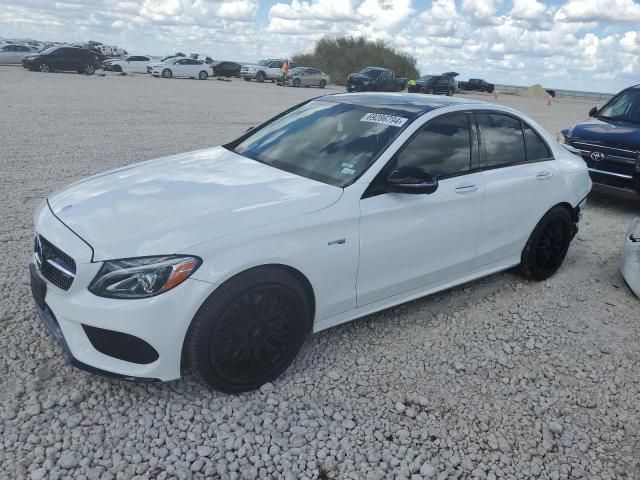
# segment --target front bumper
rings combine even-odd
[[[49,208],[45,207],[37,214],[36,225],[39,234],[76,260],[76,275],[69,289],[64,291],[44,278],[37,268],[32,267],[32,275],[46,285],[44,296],[38,302],[38,314],[47,327],[62,345],[72,365],[95,373],[126,379],[157,380],[166,381],[179,378],[181,374],[182,347],[190,322],[200,306],[213,290],[213,284],[189,278],[184,283],[165,293],[148,299],[122,300],[99,297],[88,291],[87,287],[101,266],[102,262],[92,262],[90,248],[63,224],[54,217]],[[153,351],[153,356],[145,355],[145,351]],[[124,349],[123,344],[128,342],[128,346]]]

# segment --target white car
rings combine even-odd
[[[261,83],[268,79],[275,83],[276,77],[280,76],[284,60],[278,59],[260,60],[256,65],[246,64],[241,67],[241,75],[244,80],[247,81],[254,79]],[[296,65],[289,61],[289,69],[292,70]]]
[[[621,269],[623,277],[630,288],[636,296],[640,297],[640,217],[636,217],[626,232]]]
[[[37,50],[28,46],[16,44],[8,44],[0,47],[0,64],[20,64],[25,56],[37,53]]]
[[[63,345],[73,364],[101,374],[144,380],[171,380],[180,377],[184,359],[213,387],[228,392],[248,391],[276,378],[293,361],[306,335],[521,264],[524,273],[536,280],[545,280],[561,266],[592,185],[584,161],[564,148],[532,119],[506,107],[475,101],[425,95],[364,93],[323,96],[309,101],[265,123],[226,145],[152,160],[91,177],[50,196],[35,213],[35,246],[31,272],[32,289],[40,316]]]
[[[133,55],[122,59],[110,60],[104,64],[110,71],[130,73],[147,73],[147,66],[156,61],[147,56],[139,56]]]
[[[163,63],[153,64],[151,72],[154,76],[160,76],[164,78],[180,77],[187,78],[197,78],[201,80],[205,80],[209,77],[210,66],[198,60],[182,57],[175,57],[177,58],[172,58]]]

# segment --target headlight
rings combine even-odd
[[[203,263],[198,257],[172,255],[168,256],[145,257],[106,261],[88,287],[91,292],[98,296],[111,298],[128,299],[135,299],[151,297],[166,292],[186,280]]]

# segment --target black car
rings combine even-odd
[[[593,107],[589,112],[590,120],[575,125],[562,131],[566,143],[578,150],[588,166],[591,177],[594,182],[627,189],[632,189],[640,194],[640,84],[619,92],[601,108]]]
[[[470,79],[466,82],[459,82],[459,86],[460,90],[475,91],[492,93],[495,89],[495,85],[486,81],[483,79]]]
[[[431,93],[431,88],[436,79],[440,76],[438,75],[423,75],[418,79],[408,84],[408,92],[413,93]]]
[[[457,85],[454,77],[446,74],[444,74],[437,77],[433,82],[430,89],[427,93],[438,94],[443,94],[451,96],[455,93]]]
[[[31,55],[24,57],[22,61],[23,67],[32,70],[38,70],[42,72],[61,71],[77,71],[78,73],[93,74],[100,65],[100,57],[97,53],[87,49],[74,47],[52,47],[36,55]]]
[[[240,72],[241,68],[241,65],[235,62],[227,61],[216,62],[212,66],[214,76],[231,77],[235,77],[240,78],[241,76]]]
[[[347,80],[347,91],[351,92],[368,91],[397,92],[405,89],[407,82],[406,78],[396,77],[392,70],[380,67],[366,67],[357,73],[349,74]]]

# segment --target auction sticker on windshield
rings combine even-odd
[[[362,117],[360,121],[364,122],[368,122],[382,124],[392,126],[399,127],[403,126],[406,122],[407,118],[377,113],[367,113]]]

